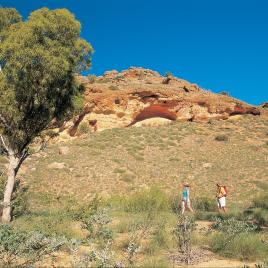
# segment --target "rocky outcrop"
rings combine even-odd
[[[149,118],[163,118],[174,121],[184,121],[207,122],[212,119],[227,119],[233,115],[244,114],[260,115],[260,109],[226,95],[216,94],[201,88],[197,85],[170,75],[164,77],[154,71],[142,68],[132,67],[121,72],[115,70],[106,72],[103,76],[95,77],[77,77],[78,81],[85,87],[85,106],[84,111],[71,122],[68,122],[62,129],[67,131],[72,136],[76,135],[78,127],[81,122],[86,122],[91,131],[100,131],[108,128],[123,127],[130,126]]]

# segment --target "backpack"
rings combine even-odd
[[[223,186],[223,187],[225,191],[225,196],[229,195],[228,194],[228,190],[227,186]]]

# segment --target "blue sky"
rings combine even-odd
[[[31,11],[45,6],[51,9],[58,8],[68,8],[82,24],[82,36],[92,43],[95,50],[92,67],[90,72],[99,75],[108,70],[114,69],[121,70],[133,66],[139,66],[156,70],[162,74],[168,71],[181,78],[188,80],[214,92],[226,91],[235,97],[256,105],[268,100],[268,0],[262,0],[134,0],[49,0],[0,0],[0,5],[4,7],[15,7],[26,18]]]

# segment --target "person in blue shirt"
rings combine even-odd
[[[184,214],[186,209],[187,209],[192,212],[193,212],[193,209],[191,208],[190,197],[190,185],[188,183],[184,183],[183,187],[182,198],[182,207],[181,214]]]

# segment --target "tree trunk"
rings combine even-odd
[[[9,223],[11,220],[11,208],[12,210],[11,203],[12,193],[13,193],[15,181],[17,170],[19,163],[19,158],[18,158],[13,154],[9,154],[9,164],[7,178],[7,182],[4,193],[3,207],[2,218],[2,222],[5,223]]]

